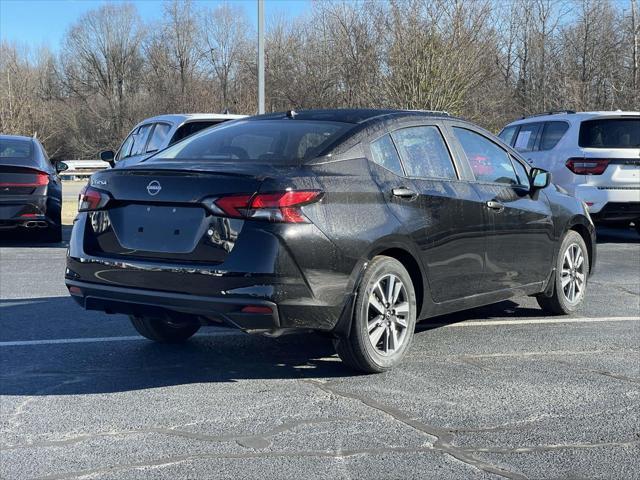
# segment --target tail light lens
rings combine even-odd
[[[105,208],[110,200],[110,196],[105,192],[93,188],[89,186],[85,186],[80,192],[78,202],[78,211],[91,211]]]
[[[47,185],[49,181],[49,177],[47,173],[39,172],[33,172],[36,177],[34,181],[18,182],[4,182],[0,183],[0,187],[37,187]]]
[[[273,222],[296,223],[309,223],[307,219],[302,212],[301,207],[321,200],[322,192],[314,190],[288,190],[282,192],[260,193],[252,195],[245,194],[224,196],[205,201],[209,209],[215,214],[236,218],[258,219]]]
[[[607,159],[576,158],[571,158],[567,160],[566,165],[573,173],[583,175],[601,175],[606,169],[611,160]]]

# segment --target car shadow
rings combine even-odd
[[[272,338],[218,330],[221,335],[216,335],[216,327],[206,328],[187,342],[179,345],[157,344],[138,336],[125,317],[80,310],[70,297],[6,300],[0,302],[0,316],[3,326],[0,342],[0,395],[65,395],[111,393],[196,383],[233,382],[250,379],[307,379],[361,376],[343,365],[336,355],[331,338],[317,334],[298,334]],[[508,301],[491,306],[434,318],[419,324],[416,330],[418,334],[443,325],[472,319],[485,319],[504,316],[521,317],[540,316],[540,309],[516,308],[516,303]],[[136,336],[135,340],[103,341],[77,341],[82,338],[127,337]],[[8,343],[44,339],[45,343],[14,345]],[[46,343],[49,338],[57,342]]]
[[[510,300],[506,300],[498,303],[462,311],[450,314],[432,317],[417,324],[416,329],[416,333],[470,320],[488,320],[498,318],[503,319],[507,318],[511,319],[538,318],[546,315],[540,308],[532,308],[522,307],[517,303]]]
[[[640,243],[640,235],[634,228],[617,228],[602,226],[598,226],[596,232],[597,244],[618,243]]]
[[[155,343],[138,336],[124,316],[82,311],[70,297],[0,300],[0,321],[3,325],[0,335],[0,395],[64,395],[110,393],[197,383],[232,382],[249,379],[303,379],[354,376],[360,375],[348,369],[337,359],[330,337],[314,334],[299,334],[270,338],[225,329],[216,336],[216,327],[204,328],[186,343],[177,345]],[[135,340],[81,342],[83,338],[129,337]],[[11,344],[31,340],[44,342],[33,344]]]
[[[62,230],[62,242],[56,243],[49,243],[43,242],[38,237],[39,229],[25,229],[21,228],[13,230],[0,231],[0,248],[58,248],[67,246],[71,235],[72,225],[63,225]]]

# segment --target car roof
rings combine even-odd
[[[175,124],[181,124],[188,121],[224,120],[231,120],[245,118],[246,115],[231,114],[203,113],[192,113],[190,114],[165,114],[147,118],[139,122],[136,127],[143,124],[157,122],[169,122]]]
[[[532,123],[557,120],[581,121],[601,117],[605,118],[612,117],[640,116],[640,112],[617,110],[619,111],[600,111],[578,112],[562,112],[543,114],[537,114],[522,118],[509,123],[507,126],[511,126]]]
[[[405,115],[410,116],[417,116],[440,117],[449,119],[453,118],[446,112],[439,112],[423,110],[381,109],[312,109],[306,110],[271,113],[249,117],[248,120],[275,120],[289,118],[302,120],[336,122],[358,124],[372,120]]]
[[[11,140],[16,140],[33,141],[33,137],[24,136],[16,135],[8,135],[2,134],[1,136],[0,134],[0,139]]]

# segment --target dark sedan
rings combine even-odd
[[[62,188],[58,173],[68,167],[62,162],[52,163],[38,140],[34,138],[19,136],[0,135],[0,231],[22,228],[36,232],[42,241],[59,242],[61,238],[61,224]]]
[[[410,346],[416,321],[521,295],[535,296],[546,313],[565,314],[575,311],[584,299],[589,274],[593,271],[596,254],[594,227],[583,203],[549,183],[549,173],[530,168],[516,152],[489,133],[465,121],[437,113],[389,110],[324,110],[262,115],[198,133],[131,167],[97,173],[80,199],[80,212],[74,226],[67,260],[66,283],[75,300],[86,309],[128,314],[139,333],[155,341],[172,342],[184,341],[204,325],[229,325],[248,331],[275,335],[294,330],[318,330],[332,335],[340,358],[352,367],[365,372],[380,372],[398,364]]]

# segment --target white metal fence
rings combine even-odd
[[[60,177],[64,180],[76,180],[85,179],[94,173],[108,168],[109,164],[101,160],[65,160],[64,163],[68,165],[69,168],[65,171],[60,173]]]

